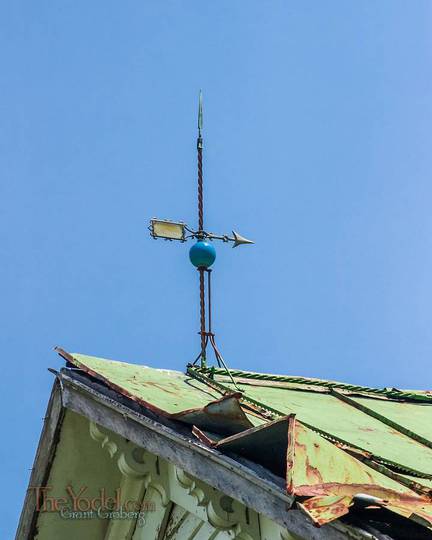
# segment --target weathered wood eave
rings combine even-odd
[[[33,539],[37,518],[35,495],[29,488],[33,486],[43,486],[47,484],[48,479],[54,458],[65,409],[62,402],[62,392],[60,380],[55,379],[44,420],[44,423],[35,458],[23,507],[17,529],[16,540]]]
[[[373,535],[336,521],[322,528],[316,528],[300,510],[290,509],[294,501],[281,487],[269,480],[261,477],[248,467],[214,450],[207,448],[166,426],[143,415],[101,392],[100,388],[93,387],[78,380],[64,372],[58,374],[54,384],[29,484],[30,486],[45,485],[55,453],[56,445],[65,407],[120,435],[151,452],[169,461],[189,473],[267,517],[299,536],[313,540],[374,539]],[[34,497],[28,490],[18,527],[16,540],[29,540],[33,538],[37,516]]]

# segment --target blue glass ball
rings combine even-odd
[[[216,258],[216,251],[213,245],[209,242],[205,240],[198,240],[191,248],[189,252],[190,262],[196,267],[202,267],[207,268],[211,266],[214,262]]]

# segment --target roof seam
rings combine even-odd
[[[345,395],[337,392],[334,388],[330,390],[331,395],[366,414],[389,426],[398,431],[402,434],[432,449],[432,442],[426,438],[393,421],[385,416],[356,401]]]

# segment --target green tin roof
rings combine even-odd
[[[170,414],[178,413],[187,409],[198,407],[203,407],[210,401],[221,397],[219,393],[214,391],[201,382],[193,380],[180,372],[162,369],[155,369],[143,366],[78,354],[73,354],[73,363],[78,367],[83,367],[89,373],[93,372],[95,377],[105,381],[127,396],[149,404],[163,412]]]
[[[70,363],[124,395],[157,413],[195,426],[193,432],[201,441],[221,451],[236,452],[273,470],[276,474],[286,475],[287,487],[294,495],[314,497],[301,508],[319,525],[348,512],[357,491],[386,499],[390,510],[406,517],[412,514],[420,517],[432,528],[432,394],[427,392],[405,391],[392,388],[380,389],[308,378],[260,374],[236,370],[231,371],[235,384],[223,369],[204,369],[189,365],[186,374],[174,371],[157,369],[77,354],[70,354],[58,350]]]
[[[264,404],[277,409],[286,415],[294,412],[300,421],[347,443],[378,456],[389,462],[402,464],[411,469],[423,472],[432,471],[432,450],[424,445],[397,431],[385,423],[363,412],[330,394],[307,391],[291,390],[287,388],[273,388],[257,386],[247,386],[246,394]],[[427,415],[429,419],[429,429],[432,425],[432,407],[428,405],[410,405],[414,410],[409,423],[412,429],[421,431],[423,417]],[[393,416],[397,420],[402,421],[395,410],[403,409],[407,404],[391,402]],[[369,404],[378,405],[378,409],[382,410],[383,401],[372,398],[361,398]],[[416,419],[418,410],[420,418]]]

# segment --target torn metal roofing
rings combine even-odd
[[[192,432],[199,441],[223,453],[250,459],[286,480],[286,493],[296,496],[298,506],[318,526],[358,511],[372,510],[379,516],[391,513],[419,524],[432,534],[432,394],[428,392],[406,391],[393,388],[380,389],[315,379],[260,374],[236,370],[231,372],[236,386],[224,370],[189,366],[186,374],[112,361],[76,354],[70,354],[58,349],[59,353],[73,366],[144,407],[162,416],[193,426]]]

